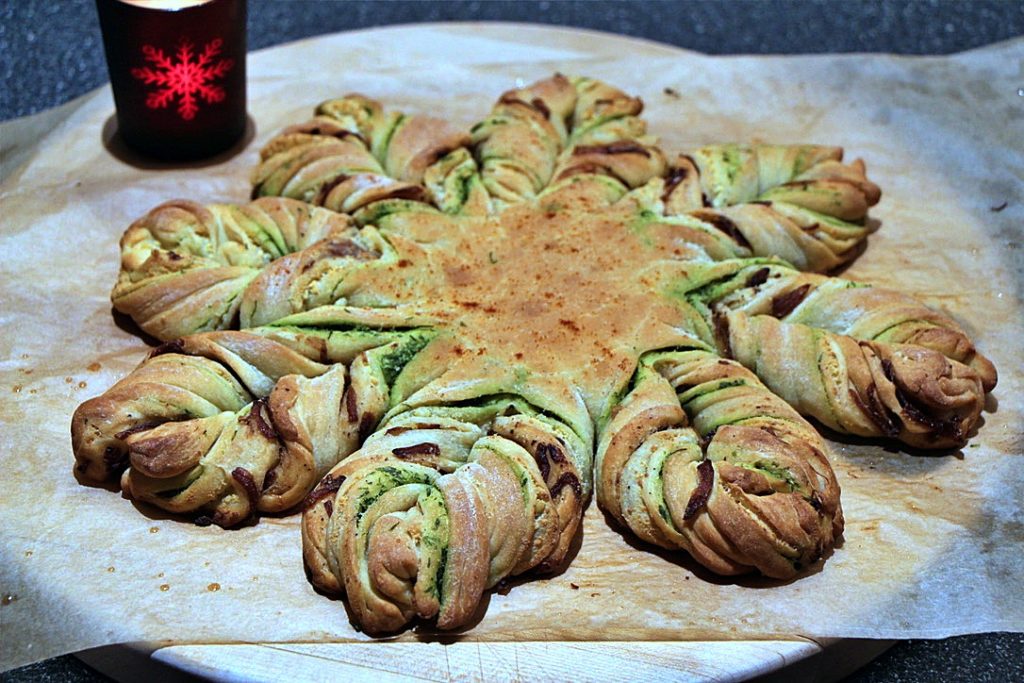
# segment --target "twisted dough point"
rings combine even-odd
[[[803,145],[793,146],[765,145],[720,145],[701,148],[690,155],[680,156],[663,180],[654,181],[640,192],[641,201],[662,215],[701,223],[700,227],[726,236],[739,248],[756,256],[778,256],[804,270],[822,272],[836,268],[856,256],[858,248],[875,227],[863,224],[869,207],[875,205],[881,196],[878,187],[866,178],[863,161],[857,160],[847,165],[842,164],[842,148]]]
[[[642,109],[642,102],[602,82],[584,78],[570,78],[557,74],[552,78],[503,94],[489,116],[470,130],[483,184],[498,208],[535,197],[552,183],[583,175],[609,176],[631,189],[665,173],[666,162],[662,153],[644,136],[645,124],[638,116]]]
[[[321,476],[340,459],[353,451],[387,408],[388,390],[373,350],[359,354],[347,373],[344,365],[327,365],[316,362],[279,342],[246,332],[215,332],[187,337],[155,349],[139,367],[103,394],[80,405],[72,419],[72,443],[80,478],[93,481],[108,480],[124,470],[120,485],[131,496],[175,513],[199,513],[199,520],[227,527],[240,523],[256,512],[281,512],[299,503]]]
[[[315,118],[303,124],[285,129],[261,150],[261,163],[252,174],[253,196],[283,196],[301,200],[342,212],[351,213],[382,200],[428,202],[428,196],[421,185],[426,169],[437,160],[468,142],[467,135],[457,132],[444,120],[384,111],[379,103],[358,95],[351,95],[320,104]]]
[[[974,370],[931,349],[915,346],[863,341],[798,324],[783,323],[772,317],[729,314],[727,336],[731,356],[756,373],[771,390],[802,412],[839,431],[864,436],[894,438],[918,448],[945,448],[962,446],[979,419],[985,397],[981,380]]]
[[[122,263],[118,281],[110,295],[115,309],[132,317],[144,331],[164,341],[193,333],[232,327],[241,311],[244,325],[254,324],[252,313],[260,307],[280,317],[299,309],[332,302],[339,296],[334,286],[353,266],[379,258],[386,245],[372,230],[361,233],[350,226],[346,217],[291,200],[267,198],[243,206],[213,205],[206,207],[183,199],[158,206],[129,227],[121,241]],[[302,255],[286,256],[300,250]]]
[[[862,284],[839,278],[802,273],[784,263],[763,259],[733,259],[710,264],[698,263],[687,264],[682,278],[673,292],[697,308],[694,326],[705,340],[713,343],[713,317],[717,312],[734,311],[749,315],[769,315],[789,323],[798,323],[861,340],[920,346],[937,351],[946,357],[969,366],[978,373],[985,391],[990,392],[997,384],[997,373],[993,364],[977,350],[963,329],[949,317],[929,308],[912,297],[893,290]]]
[[[667,164],[662,152],[644,135],[645,125],[638,117],[643,103],[599,81],[557,75],[522,89],[509,91],[501,97],[488,118],[473,127],[469,135],[453,133],[445,122],[427,117],[409,117],[396,112],[385,113],[379,103],[356,94],[321,104],[313,120],[285,129],[262,149],[260,166],[253,172],[253,196],[286,196],[354,215],[357,225],[374,221],[382,211],[430,211],[432,205],[449,214],[486,215],[511,204],[534,198],[552,183],[607,178],[629,190],[665,173]]]
[[[844,530],[839,487],[825,454],[826,447],[817,432],[786,404],[768,391],[753,374],[738,364],[702,350],[648,353],[642,359],[631,390],[613,410],[601,437],[596,462],[598,501],[604,510],[643,539],[665,548],[686,550],[695,560],[716,573],[730,575],[756,570],[773,578],[789,579],[822,556]]]
[[[758,201],[778,201],[796,205],[846,221],[862,221],[869,207],[878,203],[881,194],[879,188],[866,178],[864,163],[859,159],[848,165],[842,164],[843,148],[808,145],[749,145],[727,144],[703,147],[679,158],[669,175],[669,187],[665,202],[668,213],[681,213],[705,207],[720,208]]]
[[[398,630],[414,618],[437,619],[438,628],[449,629],[467,624],[477,609],[483,592],[510,576],[536,569],[552,570],[563,562],[581,521],[585,500],[584,472],[575,467],[579,460],[589,465],[589,447],[563,423],[540,414],[520,398],[495,400],[477,409],[439,406],[417,408],[389,419],[355,454],[335,467],[311,494],[303,520],[303,555],[312,583],[324,592],[345,594],[359,626],[373,635]]]

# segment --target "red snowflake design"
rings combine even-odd
[[[234,60],[228,59],[213,60],[221,53],[223,41],[218,38],[207,44],[201,53],[195,55],[194,44],[183,39],[173,57],[167,56],[162,50],[146,44],[142,49],[145,60],[153,65],[131,69],[132,75],[147,85],[154,85],[158,88],[147,95],[146,105],[152,109],[164,109],[178,97],[177,111],[183,119],[192,121],[199,109],[199,98],[210,104],[224,101],[226,94],[223,87],[211,82],[215,79],[223,77],[234,66]]]

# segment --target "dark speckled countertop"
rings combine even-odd
[[[844,52],[891,52],[907,54],[948,54],[1024,35],[1024,3],[1017,0],[753,0],[664,2],[649,0],[642,2],[605,1],[383,2],[284,0],[249,0],[249,45],[254,50],[315,35],[390,24],[447,21],[510,21],[565,25],[637,36],[711,54],[782,54]],[[91,0],[4,0],[0,5],[0,121],[22,116],[59,105],[108,81],[94,4]],[[992,633],[929,641],[903,641],[848,679],[852,681],[1024,681],[1024,634]],[[86,681],[109,680],[72,656],[60,657],[3,674],[3,681]]]

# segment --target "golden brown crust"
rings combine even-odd
[[[314,118],[306,123],[288,128],[265,145],[261,152],[261,163],[252,173],[253,196],[280,196],[294,198],[338,211],[353,212],[376,201],[391,198],[426,200],[419,187],[426,169],[447,153],[469,143],[468,135],[453,128],[444,120],[423,116],[409,116],[385,111],[378,103],[356,94],[320,104]]]
[[[72,418],[72,443],[80,478],[98,482],[121,475],[122,486],[129,495],[176,513],[190,513],[223,526],[233,526],[257,512],[279,512],[296,506],[330,467],[356,448],[364,431],[381,417],[386,387],[373,380],[367,365],[371,351],[362,353],[352,363],[352,379],[343,364],[329,365],[313,361],[280,342],[247,332],[219,332],[187,337],[158,349],[135,370],[104,394],[80,405]]]
[[[537,422],[520,415],[497,418],[492,427],[494,433],[519,444],[529,452],[537,463],[539,472],[550,495],[558,526],[558,537],[555,545],[537,565],[543,571],[552,571],[562,564],[581,524],[585,505],[587,501],[583,491],[580,474],[568,453],[564,440],[546,430]]]
[[[796,323],[861,340],[923,347],[937,351],[950,359],[970,366],[978,373],[985,391],[990,392],[998,382],[994,365],[978,351],[961,326],[947,315],[926,306],[911,296],[890,289],[869,286],[840,278],[801,272],[785,263],[774,259],[730,259],[712,263],[690,263],[673,286],[673,292],[695,309],[693,313],[703,329],[703,338],[714,343],[709,333],[714,324],[713,317],[730,311],[741,312],[747,315],[769,315],[788,323]]]
[[[647,201],[667,216],[687,216],[695,218],[724,233],[757,256],[780,256],[803,270],[822,272],[832,270],[856,256],[858,247],[874,229],[865,222],[868,208],[879,202],[880,190],[866,176],[862,160],[843,165],[841,148],[804,145],[731,145],[704,146],[678,158]]]
[[[450,562],[455,571],[445,571],[441,589],[446,598],[443,602],[438,617],[438,628],[451,629],[465,624],[475,611],[487,581],[489,563],[487,530],[485,522],[486,516],[482,508],[483,504],[475,490],[459,477],[446,477],[438,482],[450,520],[450,536],[446,562]]]
[[[598,478],[598,499],[602,507],[644,540],[667,548],[686,550],[699,562],[717,573],[736,574],[756,570],[774,578],[791,578],[826,553],[843,530],[838,484],[825,455],[825,446],[819,435],[791,408],[768,391],[753,374],[735,362],[723,360],[704,350],[650,353],[642,361],[633,387],[603,431],[597,457],[603,475]],[[672,407],[685,409],[691,428],[683,418],[673,428],[649,422],[656,403],[663,402],[666,415]]]
[[[738,312],[729,316],[729,344],[736,359],[753,370],[776,394],[833,429],[863,436],[896,438],[912,446],[923,448],[945,448],[963,446],[980,416],[985,397],[980,377],[969,367],[924,347],[861,341],[798,324],[786,324],[767,316],[750,317]]]
[[[203,206],[183,199],[158,206],[128,228],[121,240],[122,268],[111,296],[115,309],[132,317],[144,331],[164,341],[197,332],[233,327],[243,302],[265,296],[262,283],[254,290],[247,289],[268,264],[282,255],[320,243],[317,248],[328,253],[338,245],[358,241],[357,233],[348,227],[347,218],[288,199],[265,198],[244,206],[222,205]]]
[[[375,634],[397,630],[414,618],[437,618],[438,628],[449,629],[465,625],[475,614],[484,591],[507,578],[537,568],[550,571],[561,563],[578,529],[584,504],[583,475],[574,464],[580,455],[589,455],[589,444],[579,442],[567,425],[540,414],[520,397],[481,397],[474,406],[436,405],[398,408],[352,457],[338,464],[313,492],[302,522],[305,566],[315,586],[332,593],[345,592],[361,626]]]
[[[530,569],[549,571],[565,563],[592,487],[595,421],[601,432],[596,471],[598,503],[617,521],[651,544],[686,551],[713,572],[791,578],[827,554],[844,527],[839,488],[820,436],[749,370],[712,352],[733,353],[802,412],[832,415],[843,428],[932,447],[960,443],[978,417],[984,391],[995,385],[995,371],[955,322],[903,296],[797,271],[825,271],[849,261],[874,227],[865,217],[880,195],[859,161],[843,165],[840,147],[720,145],[698,149],[670,166],[639,118],[643,102],[597,80],[558,76],[504,94],[485,119],[464,134],[436,119],[403,115],[357,94],[323,103],[312,120],[285,130],[266,145],[253,176],[254,196],[273,195],[241,207],[173,203],[157,209],[126,232],[115,303],[157,336],[240,325],[252,331],[189,336],[146,361],[130,377],[76,412],[72,436],[84,478],[122,475],[123,489],[140,499],[229,526],[254,512],[289,508],[306,496],[302,553],[312,583],[323,591],[346,594],[357,624],[371,633],[392,633],[418,617],[452,629],[471,622],[485,590]]]

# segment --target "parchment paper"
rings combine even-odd
[[[885,195],[872,215],[883,225],[847,276],[909,291],[958,318],[997,365],[1001,375],[980,429],[960,453],[914,454],[848,439],[832,442],[847,520],[845,540],[819,571],[791,583],[713,578],[685,558],[652,551],[610,528],[595,504],[588,511],[579,555],[565,574],[518,584],[506,595],[492,594],[465,638],[487,640],[700,639],[785,637],[935,637],[994,630],[1024,630],[1022,382],[1024,378],[1024,95],[1024,39],[943,59],[854,55],[787,58],[711,58],[626,38],[538,27],[444,25],[397,28],[323,37],[250,55],[250,111],[256,133],[242,149],[200,166],[174,167],[138,162],[110,141],[113,101],[107,87],[53,112],[3,125],[0,251],[0,529],[0,669],[101,644],[142,640],[181,643],[359,640],[341,603],[315,594],[303,576],[297,518],[268,518],[238,531],[196,527],[135,506],[110,490],[80,486],[73,477],[68,423],[75,405],[105,389],[142,359],[147,346],[112,317],[108,295],[118,269],[117,240],[129,222],[163,200],[246,201],[258,147],[283,125],[303,120],[322,99],[356,90],[407,110],[446,114],[467,125],[480,118],[503,90],[559,71],[600,77],[644,97],[650,128],[671,152],[718,140],[836,143],[862,158]],[[402,639],[433,638],[422,630],[404,633]]]

